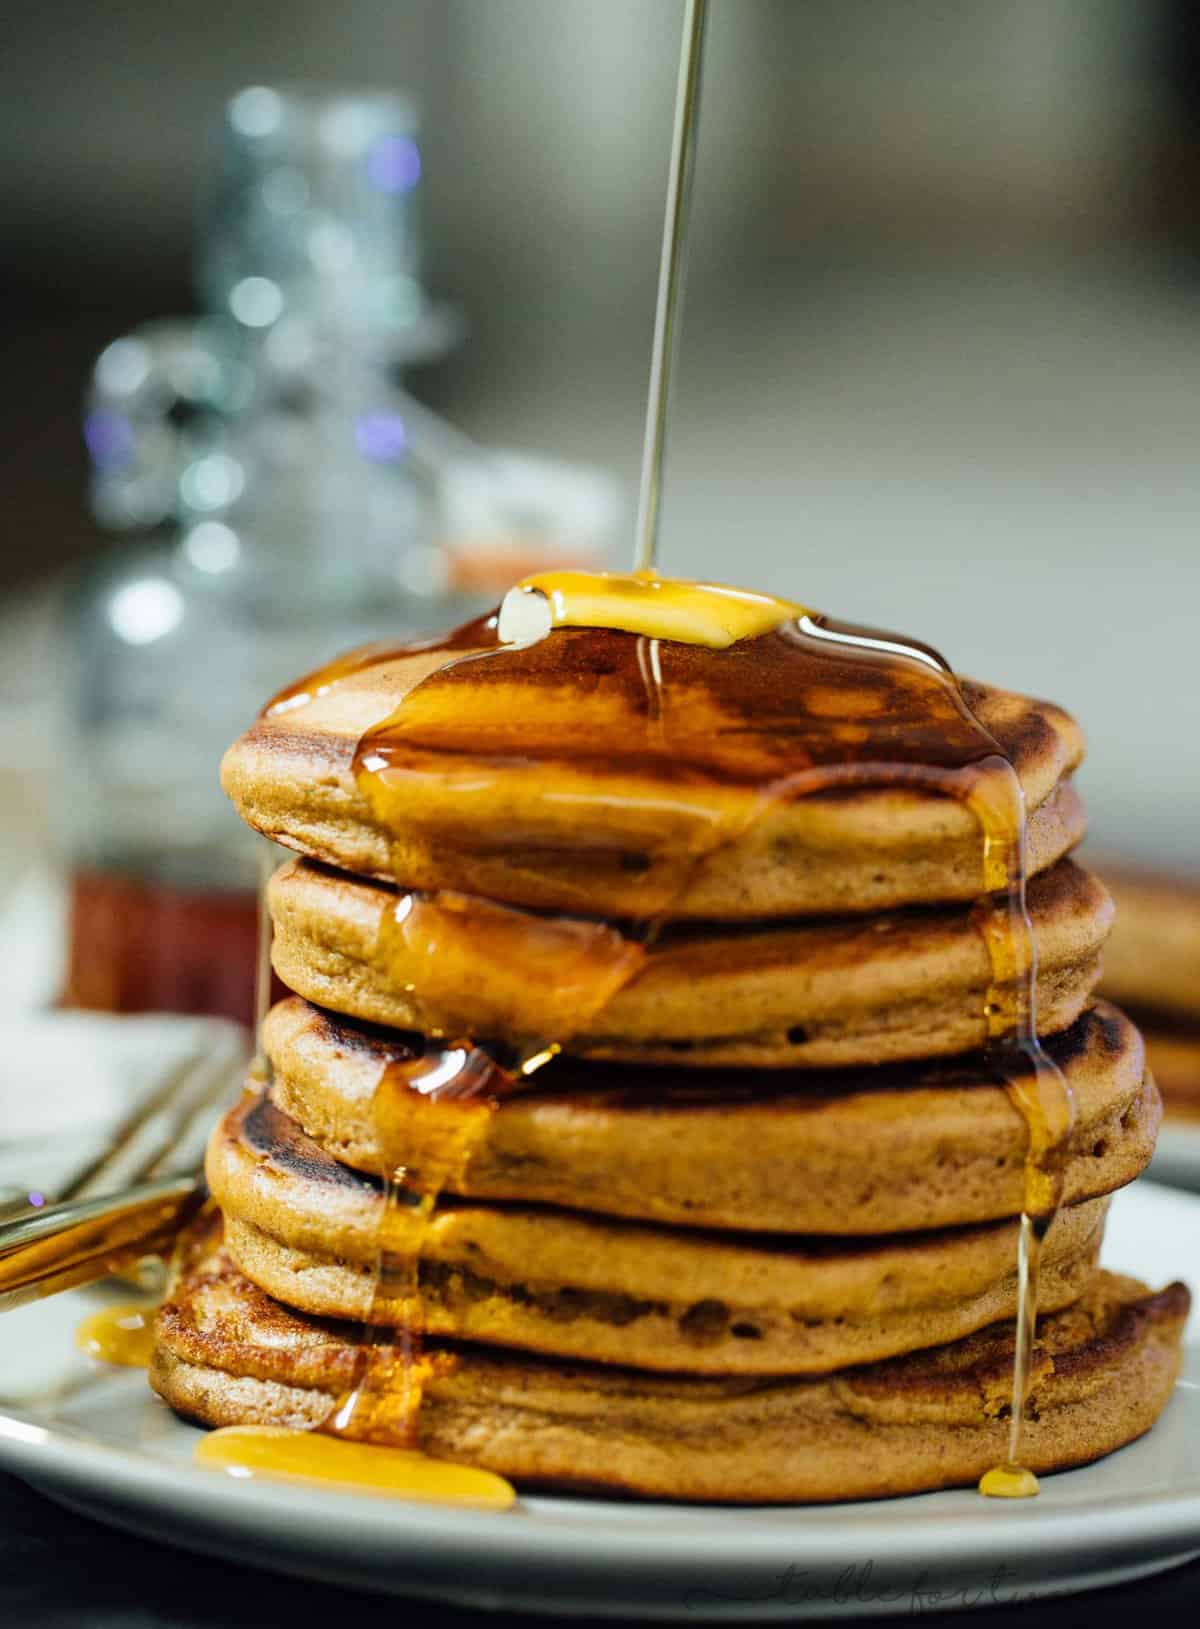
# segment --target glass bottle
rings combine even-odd
[[[216,779],[220,755],[276,688],[341,649],[368,639],[425,631],[440,621],[432,476],[413,450],[399,406],[403,365],[447,346],[455,329],[420,286],[420,154],[412,108],[402,97],[304,94],[257,87],[240,92],[227,106],[197,260],[206,313],[201,319],[151,324],[109,346],[96,363],[84,426],[93,467],[92,504],[101,522],[126,534],[79,583],[71,607],[75,726],[60,796],[71,896],[66,1002],[114,1011],[167,1010],[251,1017],[259,846],[230,812]]]

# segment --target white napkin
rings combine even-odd
[[[119,1016],[65,1011],[5,1014],[0,1052],[0,1186],[15,1186],[52,1196],[108,1148],[118,1127],[174,1073],[196,1060],[196,1090],[219,1077],[233,1080],[248,1047],[243,1030],[224,1020],[169,1015]]]
[[[48,1008],[58,1000],[66,975],[66,947],[68,904],[66,883],[61,873],[46,861],[35,861],[25,868],[0,905],[0,1014],[15,1008],[25,1012]],[[0,1119],[0,1137],[3,1133],[3,1123]]]

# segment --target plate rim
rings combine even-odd
[[[219,1472],[196,1467],[189,1483],[189,1503],[194,1500],[215,1513],[241,1504],[248,1510],[278,1500],[315,1517],[332,1503],[352,1501],[356,1527],[377,1529],[381,1535],[396,1526],[457,1544],[467,1535],[501,1539],[514,1534],[516,1546],[547,1544],[546,1530],[534,1522],[499,1520],[497,1514],[391,1498],[348,1489],[325,1489],[281,1482],[270,1483],[271,1501],[263,1499],[264,1484],[240,1482]],[[936,1528],[940,1540],[949,1543],[986,1536],[1002,1545],[1011,1543],[1012,1529],[1019,1530],[1025,1554],[1058,1550],[1061,1528],[1086,1523],[1089,1537],[1107,1539],[1110,1525],[1130,1536],[1131,1515],[1144,1512],[1167,1517],[1172,1530],[1200,1545],[1200,1474],[1194,1490],[1158,1495],[1149,1492],[1117,1500],[1042,1506],[1034,1501],[980,1502],[980,1514],[928,1512],[921,1522]],[[145,1453],[114,1447],[71,1429],[55,1430],[18,1411],[0,1411],[0,1465],[39,1476],[46,1468],[62,1470],[68,1483],[96,1487],[103,1473],[115,1473],[115,1482],[142,1494],[161,1494],[163,1481],[191,1468]],[[782,1537],[794,1548],[797,1540],[819,1543],[827,1556],[833,1534],[826,1525],[810,1527],[805,1534],[801,1524],[807,1509],[839,1509],[853,1516],[856,1541],[900,1532],[894,1514],[902,1503],[910,1515],[925,1495],[823,1506],[664,1506],[696,1513],[792,1512],[798,1518],[796,1529],[731,1524],[719,1537],[731,1543],[732,1553],[721,1558],[728,1562],[749,1552],[776,1554]],[[697,1530],[663,1531],[647,1525],[591,1523],[586,1518],[616,1501],[591,1500],[577,1507],[585,1519],[557,1529],[557,1536],[574,1551],[579,1543],[604,1553],[614,1539],[624,1549],[661,1561],[666,1551],[695,1566]],[[714,1535],[703,1534],[707,1557],[721,1552]],[[647,1513],[664,1508],[663,1502],[640,1502],[629,1506]],[[538,1517],[537,1503],[518,1508],[518,1516]],[[884,1513],[877,1520],[859,1519],[874,1506]],[[94,1467],[94,1477],[75,1474],[83,1454],[85,1470]],[[1086,1474],[1089,1464],[1056,1475]],[[114,1476],[106,1476],[104,1487],[114,1487]]]
[[[248,1484],[138,1446],[103,1440],[78,1421],[46,1417],[37,1406],[0,1404],[0,1465],[49,1495],[119,1526],[133,1526],[101,1508],[114,1494],[142,1515],[160,1541],[239,1553],[259,1534],[274,1540],[277,1555],[290,1529],[294,1543],[333,1521],[329,1551],[351,1530],[356,1543],[342,1554],[421,1555],[431,1568],[470,1561],[506,1574],[534,1568],[554,1581],[575,1569],[600,1582],[615,1563],[627,1574],[608,1594],[629,1604],[638,1576],[702,1591],[733,1577],[744,1584],[788,1566],[825,1575],[869,1554],[882,1566],[941,1564],[960,1573],[1021,1556],[1035,1567],[1063,1563],[1038,1589],[1051,1594],[1056,1576],[1099,1574],[1101,1554],[1110,1562],[1154,1555],[1164,1567],[1200,1550],[1200,1467],[1183,1482],[1121,1496],[1108,1489],[1063,1503],[982,1501],[973,1509],[946,1511],[926,1502],[937,1494],[835,1505],[709,1506],[533,1494],[522,1497],[512,1516],[284,1482]],[[1141,1184],[1148,1205],[1200,1225],[1200,1197],[1150,1181]],[[1200,1390],[1200,1350],[1194,1332],[1187,1349],[1187,1382]],[[453,1577],[443,1590],[427,1585],[410,1593],[454,1599]],[[145,1386],[141,1371],[109,1377],[111,1385]],[[336,1576],[336,1566],[313,1557],[311,1575]],[[515,1591],[501,1584],[495,1605],[514,1598]],[[1088,1476],[1088,1465],[1059,1473],[1060,1477]],[[738,1615],[705,1607],[696,1617]],[[676,1524],[655,1519],[679,1513]],[[595,1612],[604,1604],[588,1592]],[[815,1509],[822,1520],[804,1520]]]

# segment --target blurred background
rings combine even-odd
[[[681,10],[672,0],[265,0],[166,7],[148,0],[45,0],[6,22],[0,102],[5,524],[0,542],[0,778],[9,999],[68,991],[85,1006],[238,1009],[227,990],[119,986],[112,968],[184,910],[193,942],[205,899],[212,940],[247,955],[250,863],[215,791],[216,754],[272,689],[358,636],[447,621],[534,556],[625,560],[641,436]],[[1104,850],[1195,872],[1200,712],[1193,662],[1200,580],[1196,430],[1200,386],[1200,15],[1182,0],[716,0],[710,28],[689,282],[666,496],[662,565],[770,589],[936,642],[960,671],[1052,696],[1080,715],[1092,741],[1085,786]],[[362,318],[383,267],[390,311]],[[369,189],[337,216],[357,164]],[[287,262],[302,222],[304,266]],[[352,584],[372,585],[367,616]]]

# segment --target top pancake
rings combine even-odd
[[[447,666],[448,647],[414,647],[345,661],[264,715],[224,757],[222,781],[244,819],[276,841],[341,869],[423,890],[456,889],[519,905],[617,917],[745,918],[883,909],[904,904],[974,899],[981,891],[981,837],[975,814],[932,781],[1001,748],[1014,764],[1028,811],[1029,871],[1043,871],[1081,839],[1085,816],[1069,778],[1084,752],[1075,721],[1052,705],[968,682],[961,691],[978,724],[964,711],[957,691],[926,667],[813,656],[781,631],[715,651],[606,630],[563,629],[533,647],[493,649]],[[355,775],[356,750],[370,731],[384,774]],[[452,637],[450,652],[495,641],[483,622]],[[879,763],[901,784],[879,785]],[[393,728],[379,729],[405,703]]]

